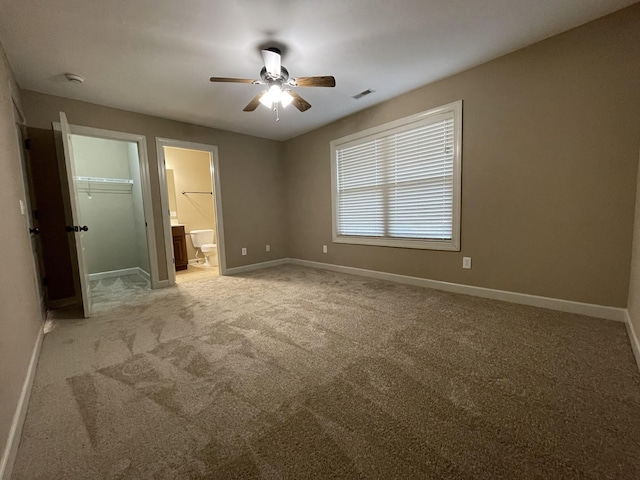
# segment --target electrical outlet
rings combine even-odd
[[[270,245],[267,244],[266,247],[266,252],[270,252]]]
[[[328,252],[327,245],[323,245],[322,249],[323,253],[327,254],[326,253]]]
[[[471,257],[463,257],[463,269],[471,269]]]
[[[243,247],[242,250],[242,254],[243,256],[247,255],[247,248]]]

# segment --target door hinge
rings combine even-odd
[[[46,276],[44,277],[42,277],[41,281],[43,286],[48,286],[48,280]]]
[[[39,211],[37,210],[33,210],[33,218],[37,220],[39,219]]]
[[[31,148],[31,139],[27,138],[28,139],[24,139],[24,147],[26,150],[30,150]]]

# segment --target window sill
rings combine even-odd
[[[400,239],[372,237],[342,236],[333,236],[333,242],[336,243],[362,245],[383,246],[388,247],[412,249],[451,251],[460,251],[459,241],[457,239],[451,240],[422,240]]]

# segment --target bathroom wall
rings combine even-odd
[[[139,267],[144,268],[140,264],[135,211],[133,199],[132,185],[122,184],[90,183],[90,190],[88,182],[76,182],[80,220],[80,224],[89,226],[89,231],[83,234],[84,257],[89,274]],[[130,161],[127,142],[116,141],[76,135],[72,135],[72,140],[76,170],[76,176],[87,176],[126,179],[133,179],[129,165]],[[138,185],[139,190],[139,178],[134,180]]]
[[[208,192],[213,191],[211,172],[211,160],[208,152],[183,149],[171,147],[167,147],[165,151],[166,169],[173,169],[176,198],[176,207],[178,223],[185,225],[189,258],[194,260],[196,252],[187,233],[192,230],[203,229],[215,229],[215,213],[213,196],[204,194],[182,194],[181,191],[197,191]]]
[[[135,143],[128,143],[126,144],[130,177],[133,181],[132,192],[132,197],[135,243],[137,259],[137,265],[150,275],[150,270],[146,229],[141,178],[138,148]]]

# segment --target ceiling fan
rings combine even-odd
[[[265,66],[260,70],[260,79],[256,80],[237,78],[211,77],[210,82],[259,84],[268,86],[254,97],[243,110],[247,112],[254,111],[260,103],[276,111],[276,120],[278,120],[278,106],[285,108],[292,103],[299,111],[304,112],[312,107],[309,103],[289,87],[335,87],[335,78],[331,76],[300,77],[292,78],[286,68],[281,65],[281,52],[278,48],[273,47],[261,50]]]

